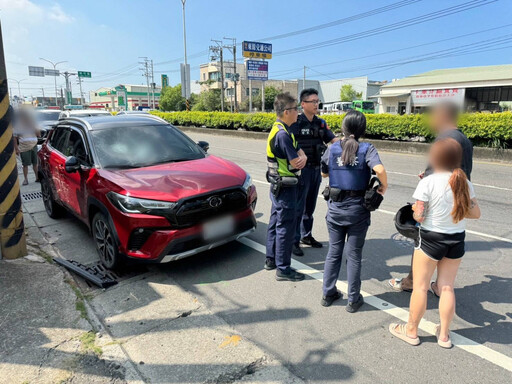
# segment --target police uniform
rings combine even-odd
[[[291,126],[291,130],[295,137],[300,147],[305,153],[307,157],[307,164],[302,170],[299,189],[298,216],[295,243],[299,243],[300,239],[312,236],[313,218],[313,214],[315,209],[321,182],[320,166],[322,155],[325,149],[325,145],[331,142],[336,136],[329,128],[326,122],[322,119],[315,115],[312,121],[309,121],[305,114],[299,115],[296,123]]]
[[[273,259],[279,271],[286,273],[291,263],[291,256],[296,227],[297,213],[298,183],[299,170],[294,170],[289,161],[298,157],[299,146],[288,126],[282,122],[278,120],[273,126],[268,138],[267,149],[267,158],[269,165],[267,177],[271,183],[270,197],[272,204],[271,213],[268,228],[266,251],[267,259]],[[292,185],[282,185],[287,183]]]
[[[324,267],[323,292],[324,296],[331,296],[336,294],[336,282],[339,275],[344,249],[347,260],[348,302],[353,303],[359,302],[361,282],[360,278],[362,253],[366,235],[370,222],[370,211],[363,206],[364,200],[364,194],[371,177],[371,170],[377,165],[382,164],[377,151],[374,146],[368,143],[360,143],[354,163],[350,165],[343,164],[341,142],[332,145],[327,149],[322,158],[322,172],[329,174],[330,197],[328,201],[328,212],[326,218],[329,235],[329,248]]]

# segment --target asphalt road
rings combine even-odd
[[[326,309],[320,305],[323,264],[328,246],[328,236],[325,223],[326,203],[319,197],[315,218],[314,236],[325,245],[323,249],[306,248],[304,257],[294,257],[294,265],[309,275],[305,281],[296,283],[276,282],[273,272],[263,271],[265,239],[270,210],[268,186],[265,180],[265,141],[190,134],[194,140],[207,140],[210,144],[210,153],[234,161],[252,175],[259,194],[256,212],[259,227],[250,237],[181,261],[152,267],[150,271],[170,278],[197,298],[213,313],[219,316],[243,336],[280,361],[294,374],[310,383],[411,383],[510,383],[512,379],[512,220],[512,166],[475,161],[473,179],[483,214],[481,220],[469,222],[466,253],[456,282],[457,312],[453,324],[455,348],[448,350],[440,349],[432,333],[432,324],[438,321],[437,299],[429,294],[428,309],[421,327],[422,345],[412,347],[392,337],[387,330],[389,323],[406,320],[410,294],[391,292],[384,283],[390,278],[405,276],[409,268],[412,245],[396,234],[392,220],[395,211],[409,200],[418,181],[416,176],[425,166],[425,159],[421,156],[390,153],[380,153],[389,174],[389,188],[380,211],[372,213],[372,221],[364,250],[362,286],[367,304],[356,314],[346,313],[345,271],[343,267],[338,286],[344,293],[344,298]],[[64,257],[88,264],[97,260],[93,243],[85,227],[72,218],[57,222],[48,219],[40,201],[32,203],[33,219]]]

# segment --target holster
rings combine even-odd
[[[323,195],[324,200],[328,201],[330,197],[330,187],[328,186],[326,186],[322,193],[322,197]]]
[[[376,177],[373,177],[370,181],[365,194],[364,207],[370,211],[374,211],[378,209],[383,200],[383,196],[377,191],[381,184],[380,180]]]

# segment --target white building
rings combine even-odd
[[[465,111],[498,111],[502,102],[512,101],[512,65],[489,66],[460,68],[436,70],[417,75],[406,77],[382,86],[378,94],[370,97],[377,101],[379,113],[401,114],[420,113],[430,106],[440,101],[449,100],[457,104]]]
[[[161,87],[156,86],[154,90],[144,85],[136,85],[125,84],[113,87],[102,87],[94,91],[90,91],[90,107],[95,108],[103,108],[112,111],[123,110],[135,110],[139,108],[158,108],[161,90]]]

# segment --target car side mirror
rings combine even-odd
[[[209,148],[209,143],[205,141],[199,141],[197,144],[204,152],[208,152]]]
[[[80,162],[79,161],[76,157],[72,156],[71,156],[66,160],[65,165],[65,171],[68,173],[73,173],[78,172],[81,168]]]

